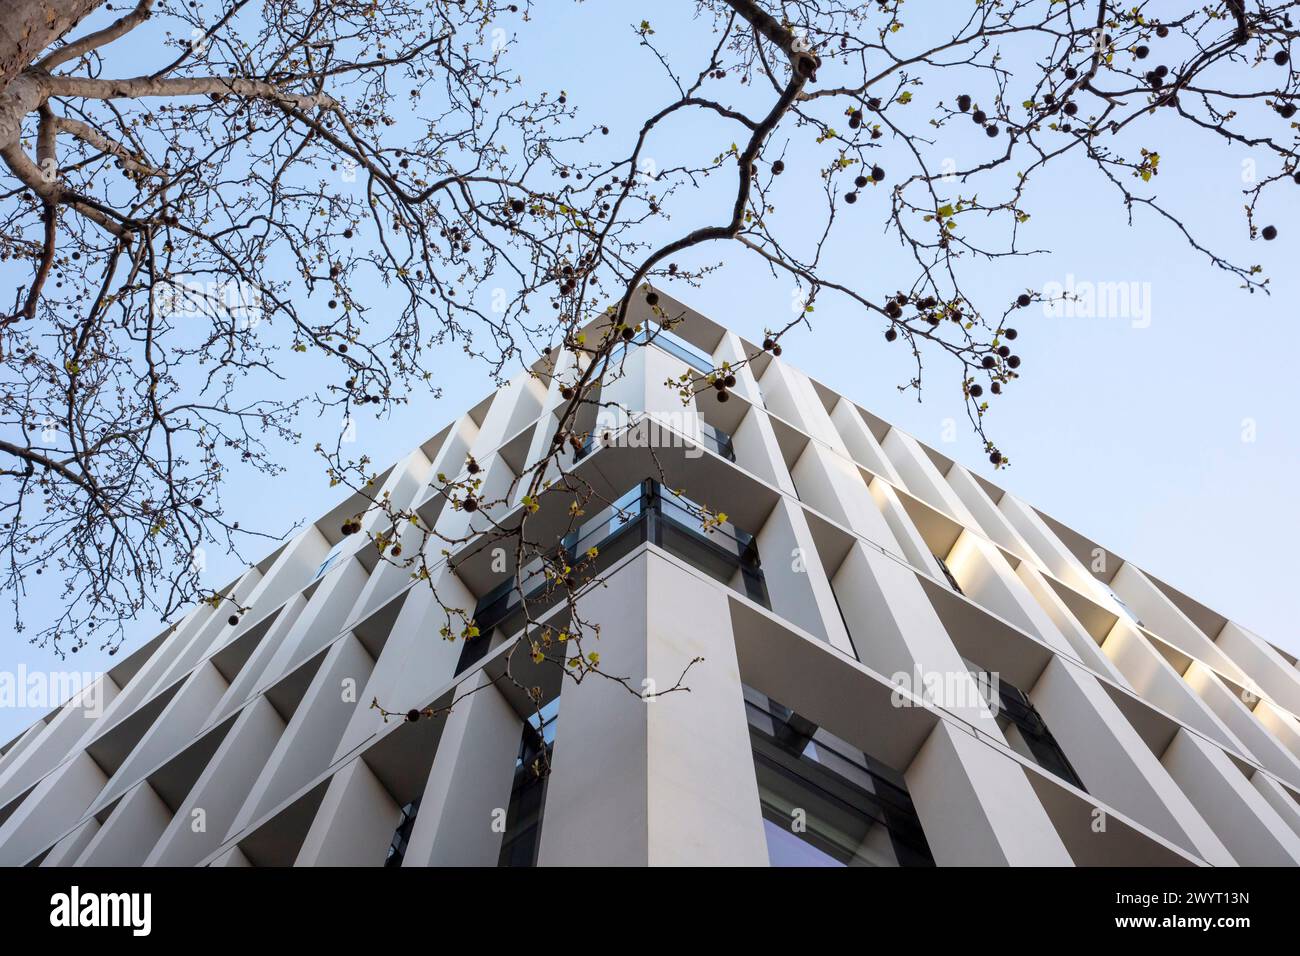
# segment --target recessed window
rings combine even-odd
[[[937,555],[933,555],[952,589],[958,593],[964,595],[964,592],[953,575],[945,560]]]
[[[759,692],[746,687],[745,698],[770,864],[776,866],[934,866],[933,858],[901,774]]]
[[[515,766],[514,780],[498,864],[503,867],[530,867],[536,865],[544,805],[559,709],[558,696],[526,720]]]
[[[401,820],[396,829],[389,847],[384,866],[389,867],[400,867],[408,847],[411,834],[421,799],[417,798],[403,807]]]
[[[996,716],[997,721],[1009,745],[1018,753],[1081,790],[1087,792],[1081,779],[1075,771],[1042,717],[1024,692],[1001,677],[966,661],[978,689]]]

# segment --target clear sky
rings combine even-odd
[[[896,388],[913,373],[909,354],[884,342],[880,325],[830,297],[819,301],[811,330],[798,330],[785,340],[785,358],[820,381],[983,474],[1101,544],[1293,653],[1300,653],[1300,591],[1291,580],[1300,520],[1293,489],[1300,452],[1296,371],[1300,186],[1274,196],[1261,212],[1282,233],[1275,243],[1250,242],[1241,209],[1245,152],[1157,117],[1140,135],[1161,153],[1159,192],[1204,237],[1237,258],[1264,265],[1273,295],[1248,295],[1231,276],[1215,271],[1168,226],[1138,212],[1131,228],[1114,193],[1085,165],[1065,163],[1034,183],[1028,201],[1027,244],[1052,250],[1039,256],[983,266],[967,276],[968,292],[987,303],[1007,302],[1022,290],[1081,283],[1133,283],[1143,307],[1122,317],[1049,315],[1036,306],[1017,315],[1023,378],[996,404],[989,430],[1014,463],[995,475],[966,424],[955,373],[931,356],[923,404]],[[674,93],[647,52],[637,47],[629,25],[642,17],[631,4],[547,3],[510,56],[530,88],[564,89],[589,121],[609,123],[611,145],[627,148],[646,113],[667,104]],[[246,525],[285,529],[294,521],[311,521],[339,500],[310,449],[338,433],[339,421],[335,416],[302,420],[303,441],[282,451],[290,471],[272,481],[234,469],[226,494],[229,513]],[[714,246],[682,263],[723,262],[701,289],[667,289],[700,311],[754,341],[790,316],[791,282],[771,276],[737,247]],[[356,447],[384,465],[397,458],[479,400],[493,386],[454,345],[439,358],[443,399],[421,397],[390,419],[359,418]],[[827,268],[892,289],[910,284],[911,273],[899,272],[898,244],[884,233],[885,192],[868,190],[835,234]],[[826,160],[804,136],[783,128],[775,141],[794,137],[775,216],[787,235],[806,242],[821,221],[800,222],[800,189],[816,187],[816,165]],[[662,132],[649,151],[661,166],[686,154],[707,159],[740,137],[737,129],[697,115]],[[680,2],[681,23],[668,22],[669,5],[652,5],[657,38],[694,71],[712,41],[688,15],[694,5]],[[87,651],[64,663],[12,634],[0,647],[0,669],[103,669],[111,660]],[[667,225],[665,237],[725,216],[730,203],[721,182],[705,184],[692,209]],[[977,131],[956,131],[936,145],[966,162],[989,148]],[[0,708],[0,741],[7,740],[40,715],[40,709]],[[885,142],[878,161],[888,170],[904,170],[909,159],[898,145]],[[221,585],[239,572],[232,562],[209,555],[210,584]],[[158,632],[156,619],[133,623],[125,654]],[[959,92],[946,80],[917,90],[920,105]],[[33,618],[58,594],[32,592]],[[150,63],[164,55],[137,39],[135,53]],[[311,379],[313,365],[306,359],[296,383]]]

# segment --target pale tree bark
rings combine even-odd
[[[39,55],[48,49],[75,27],[84,17],[102,5],[105,0],[10,0],[4,6],[0,21],[0,91],[4,90],[12,80],[34,63]]]

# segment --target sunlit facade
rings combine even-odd
[[[572,366],[539,366],[488,397],[379,476],[380,491],[462,546],[435,562],[432,583],[443,603],[472,610],[482,636],[447,642],[433,588],[380,556],[368,535],[341,532],[362,499],[347,499],[227,587],[245,613],[204,605],[120,662],[82,699],[66,704],[0,750],[0,864],[57,866],[520,865],[1291,865],[1300,862],[1300,679],[1295,658],[665,295],[662,312],[683,319],[664,334],[641,303],[645,334],[623,348],[615,375],[576,426],[584,440],[564,448],[565,469],[593,496],[575,528],[562,482],[545,493],[529,528],[572,556],[596,548],[600,581],[578,592],[579,617],[599,629],[601,670],[629,680],[560,681],[558,667],[514,656],[515,680],[542,689],[540,709],[503,672],[523,621],[515,573],[495,559],[481,530],[519,517],[520,476],[551,447]],[[473,513],[449,505],[437,477],[462,475],[471,456],[481,469],[481,500],[505,502]],[[686,406],[672,381],[726,364],[737,378],[725,402],[707,387]],[[571,628],[567,604],[524,584],[533,618]],[[372,699],[395,711],[442,706],[473,690],[443,718],[384,722]],[[665,694],[695,657],[680,692]],[[289,479],[267,492],[294,498]],[[726,519],[705,527],[700,506]],[[402,543],[419,548],[414,524]]]

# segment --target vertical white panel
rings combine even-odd
[[[105,775],[87,753],[81,751],[41,780],[0,828],[0,867],[21,865],[71,830],[103,788],[106,781]]]
[[[523,721],[481,670],[457,692],[464,696],[445,718],[445,722],[402,866],[496,866],[523,728]]]
[[[901,550],[884,517],[869,494],[861,474],[851,462],[815,442],[810,442],[791,471],[801,499],[817,510],[881,547],[901,556]]]
[[[836,603],[836,599],[802,509],[782,497],[757,536],[757,546],[763,561],[763,572],[772,608],[775,612],[851,657],[855,656],[855,651]]]
[[[1095,678],[1061,659],[1053,657],[1031,692],[1031,699],[1089,792],[1102,801],[1214,865],[1232,865],[1231,855]]]
[[[147,781],[143,781],[125,794],[87,845],[77,861],[77,866],[93,866],[123,867],[141,865],[172,819],[171,812]]]
[[[944,720],[939,722],[905,773],[908,789],[938,865],[1068,866],[1073,861],[1018,763]]]
[[[289,723],[279,736],[264,766],[257,765],[259,775],[230,826],[231,835],[277,805],[328,767],[347,722],[359,709],[368,708],[369,699],[363,695],[373,663],[361,643],[349,633],[330,648]]]
[[[726,594],[719,584],[698,577],[656,553],[645,553],[621,569],[608,585],[582,598],[583,618],[606,624],[599,644],[603,669],[631,677],[634,690],[647,678],[659,691],[673,685],[692,657],[705,657],[686,677],[692,692],[669,694],[647,703],[607,680],[593,679],[564,688],[542,829],[540,865],[608,864],[613,865],[765,865],[766,849]]]
[[[295,862],[294,866],[382,866],[394,832],[401,818],[401,810],[362,758],[356,758],[343,767],[332,777]]]
[[[1239,864],[1253,866],[1294,866],[1300,863],[1300,838],[1250,783],[1233,762],[1217,747],[1185,729],[1179,729],[1162,758],[1162,763],[1214,829]]]
[[[190,866],[198,863],[219,846],[232,823],[259,771],[265,764],[284,727],[283,722],[265,696],[259,696],[241,712],[178,809],[169,827],[145,861],[149,866]]]

